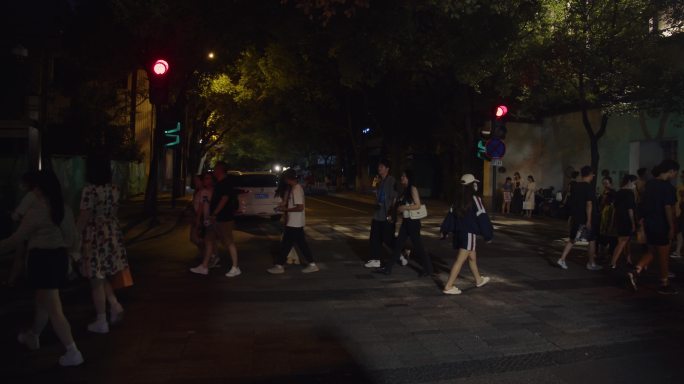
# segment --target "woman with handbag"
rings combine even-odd
[[[392,266],[400,261],[404,244],[410,237],[415,253],[421,261],[423,269],[419,276],[429,276],[433,274],[433,270],[431,262],[425,253],[420,232],[421,228],[421,218],[427,217],[427,209],[421,203],[418,190],[414,185],[413,173],[409,170],[405,170],[402,174],[400,180],[403,190],[402,194],[398,197],[397,208],[397,214],[402,216],[402,220],[396,241],[393,248],[392,258],[383,266],[375,270],[374,272],[390,275],[392,270]]]
[[[122,319],[123,309],[116,296],[110,281],[115,275],[128,272],[128,262],[123,240],[123,235],[119,225],[118,214],[120,191],[117,186],[111,184],[112,176],[109,159],[101,155],[92,155],[87,158],[86,169],[86,179],[87,183],[82,192],[78,225],[82,235],[82,249],[81,272],[84,277],[90,279],[92,297],[96,312],[96,320],[87,327],[89,331],[97,333],[109,333],[109,323],[114,324]],[[108,301],[110,308],[110,318],[108,323],[106,313],[106,305]]]

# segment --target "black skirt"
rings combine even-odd
[[[32,249],[28,251],[27,268],[28,280],[31,287],[35,289],[58,289],[64,286],[67,282],[68,268],[68,254],[65,248],[58,248],[56,249]]]

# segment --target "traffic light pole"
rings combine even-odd
[[[496,189],[497,191],[496,184],[497,175],[498,170],[498,166],[492,161],[491,176],[491,207],[490,218],[494,218],[496,210]]]
[[[154,126],[152,144],[152,152],[150,158],[150,164],[146,189],[145,193],[144,214],[151,219],[150,226],[155,226],[157,223],[158,178],[160,148],[162,144],[161,113],[161,103],[154,103]]]

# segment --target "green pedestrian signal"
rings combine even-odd
[[[486,145],[488,141],[484,139],[480,139],[477,143],[477,157],[480,159],[485,160],[489,160],[489,158],[487,155],[487,149]]]
[[[176,128],[175,128],[171,130],[165,130],[164,132],[165,136],[171,139],[171,141],[169,142],[164,144],[165,147],[172,147],[178,145],[180,142],[180,135],[181,123],[177,122]]]

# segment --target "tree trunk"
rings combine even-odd
[[[152,218],[152,223],[156,222],[157,213],[158,175],[161,139],[161,126],[160,122],[161,116],[161,105],[157,104],[154,107],[155,119],[152,142],[152,152],[150,160],[150,165],[147,184],[145,193],[144,210],[144,214]]]
[[[129,128],[132,141],[135,142],[136,140],[136,129],[137,95],[138,82],[137,75],[137,68],[131,72],[131,83],[129,113]]]
[[[590,145],[590,164],[595,173],[599,174],[600,153],[599,152],[598,143],[600,139],[605,133],[609,117],[606,113],[602,113],[601,122],[598,132],[594,132],[594,131],[588,116],[588,111],[585,105],[582,108],[582,121],[588,136]],[[595,177],[591,185],[595,188],[597,180]]]

